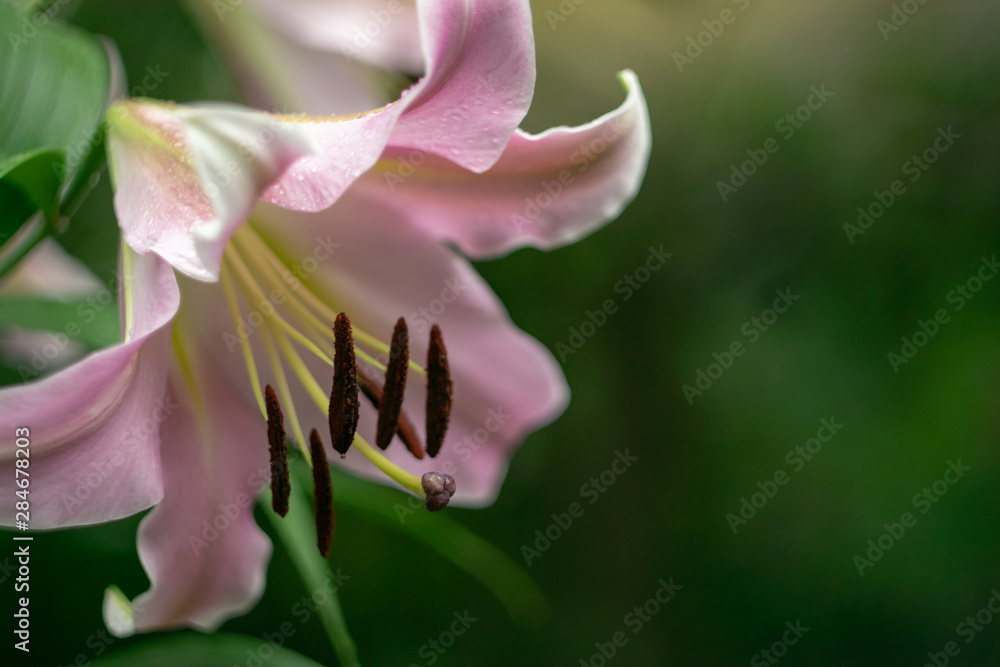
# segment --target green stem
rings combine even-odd
[[[317,604],[315,594],[312,601],[318,606],[320,616],[340,663],[344,667],[360,667],[356,646],[349,633],[335,586],[330,585],[332,578],[326,559],[321,556],[315,543],[315,532],[313,522],[313,509],[303,489],[312,484],[311,473],[302,461],[293,461],[291,465],[294,478],[288,514],[282,519],[271,510],[269,492],[262,497],[265,512],[299,572],[308,589],[314,593],[323,590],[327,593],[327,603]],[[305,475],[300,471],[305,467]]]
[[[84,200],[97,183],[97,177],[104,170],[107,164],[107,154],[105,148],[105,125],[101,124],[97,129],[91,140],[88,152],[80,168],[76,173],[71,184],[67,187],[60,204],[60,218],[68,220],[77,212]]]
[[[49,228],[40,214],[36,220],[26,225],[27,230],[16,247],[0,258],[0,281],[22,259],[49,234]]]

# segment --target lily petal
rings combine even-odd
[[[256,498],[269,483],[266,432],[261,415],[237,397],[214,366],[211,355],[189,351],[188,370],[197,376],[197,393],[194,397],[180,378],[171,375],[170,393],[180,404],[177,414],[164,424],[161,452],[165,481],[164,498],[141,523],[138,538],[139,556],[152,584],[150,590],[137,598],[133,606],[136,632],[188,626],[211,632],[230,617],[248,611],[259,599],[264,589],[266,566],[271,554],[271,543],[255,522],[253,514]]]
[[[122,518],[147,508],[161,499],[163,487],[159,458],[160,422],[169,419],[169,408],[162,403],[170,341],[170,324],[180,302],[175,275],[168,264],[155,256],[140,257],[125,248],[128,257],[121,300],[132,305],[122,321],[130,323],[123,343],[95,353],[56,374],[40,380],[0,390],[0,428],[6,434],[0,444],[0,464],[12,473],[0,479],[0,493],[13,499],[16,488],[14,470],[16,429],[26,429],[30,448],[31,527],[52,528],[96,523]],[[13,502],[0,508],[0,524],[13,525],[15,519]]]
[[[394,0],[376,5],[364,0],[340,0],[336,2],[325,0],[252,0],[251,4],[274,26],[301,43],[315,49],[335,53],[350,59],[356,59],[385,69],[419,74],[423,64],[415,4],[410,0]]]
[[[401,109],[397,103],[378,110],[350,116],[337,116],[323,117],[284,115],[275,117],[281,124],[307,136],[316,148],[315,154],[297,162],[263,192],[260,200],[293,210],[316,211],[327,208],[337,200],[357,178],[376,162],[383,149]]]
[[[399,316],[405,317],[410,327],[411,358],[425,360],[431,325],[437,323],[444,333],[454,386],[451,424],[439,456],[416,461],[398,441],[390,445],[385,455],[416,475],[438,469],[454,476],[459,490],[451,502],[469,506],[484,506],[496,499],[510,456],[528,433],[556,419],[565,408],[569,395],[563,374],[547,349],[513,324],[498,298],[465,260],[412,226],[400,225],[395,213],[375,202],[356,197],[353,190],[324,213],[306,215],[261,206],[253,215],[261,227],[300,240],[291,250],[306,256],[317,238],[331,237],[342,245],[333,258],[322,264],[310,280],[310,288],[326,291],[350,317],[356,328],[387,338]],[[424,431],[425,380],[411,371],[403,408],[419,433]],[[352,448],[344,464],[377,482],[386,479]],[[378,414],[363,402],[359,433],[373,441]],[[324,423],[325,417],[306,400],[298,402],[303,424]],[[317,361],[310,368],[317,378],[327,378],[330,369]],[[374,370],[369,377],[381,383],[382,373]]]
[[[389,145],[405,149],[414,148],[441,156],[469,170],[483,172],[494,164],[527,112],[533,95],[535,80],[535,51],[530,7],[527,0],[425,0],[417,3],[425,61],[424,77],[401,98],[406,108],[392,134]]]
[[[387,145],[439,155],[467,169],[480,172],[495,164],[530,105],[535,79],[534,46],[529,8],[526,2],[430,0],[418,4],[427,73],[396,102],[381,109],[351,117],[280,117],[306,133],[317,148],[317,154],[294,165],[261,197],[262,201],[298,211],[319,211],[332,205],[360,175],[374,165]]]
[[[484,174],[473,174],[441,159],[388,150],[376,168],[360,179],[356,187],[383,199],[403,216],[435,238],[455,243],[472,257],[494,257],[527,245],[549,250],[575,241],[617,217],[638,192],[648,162],[651,141],[648,109],[636,76],[629,70],[619,74],[628,96],[620,107],[583,126],[553,128],[537,136],[517,131],[499,161]]]
[[[237,227],[242,224],[262,191],[294,162],[314,149],[308,138],[291,125],[278,123],[266,114],[227,105],[184,107],[144,100],[127,100],[116,103],[108,114],[108,141],[113,174],[116,179],[115,209],[126,240],[138,253],[156,252],[183,273],[202,280],[216,280],[224,246]]]

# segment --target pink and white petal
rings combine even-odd
[[[264,191],[261,200],[285,208],[302,211],[318,211],[329,207],[366,171],[377,161],[388,139],[401,110],[398,102],[380,109],[351,116],[333,116],[327,117],[280,115],[274,117],[276,123],[290,132],[298,132],[308,137],[315,149],[315,154],[298,161]]]
[[[264,207],[255,212],[255,220],[273,234],[297,235],[292,251],[307,257],[317,238],[329,236],[341,245],[331,260],[321,264],[309,283],[312,289],[329,293],[336,304],[347,313],[356,327],[387,341],[397,318],[403,315],[410,325],[411,357],[420,363],[425,361],[430,327],[435,323],[442,327],[454,380],[454,402],[451,425],[438,458],[415,461],[397,441],[385,453],[402,467],[419,475],[432,470],[445,470],[455,477],[459,488],[453,503],[471,506],[487,505],[496,498],[510,457],[528,433],[553,421],[566,408],[568,392],[563,373],[546,348],[514,325],[497,297],[466,261],[412,226],[400,225],[394,211],[356,196],[351,190],[332,208],[319,214],[300,214]],[[423,433],[425,390],[423,378],[411,371],[404,408],[419,432]],[[354,449],[342,464],[373,480],[387,481]],[[362,408],[360,434],[372,442],[375,428],[375,413],[366,403]],[[299,403],[303,424],[325,424],[326,417],[306,401]],[[328,378],[330,369],[317,362],[311,367],[317,378]]]
[[[229,105],[186,107],[141,100],[127,100],[116,103],[108,114],[108,141],[113,175],[116,180],[115,207],[126,240],[139,254],[154,251],[183,273],[202,280],[217,280],[222,252],[232,233],[242,224],[262,191],[294,162],[313,151],[313,145],[296,127],[275,122],[271,116]]]
[[[229,64],[247,103],[259,109],[284,112],[302,112],[314,115],[357,113],[385,105],[396,98],[384,84],[385,73],[360,60],[349,60],[329,50],[308,45],[277,26],[272,14],[279,14],[282,4],[261,0],[259,8],[235,7],[199,0],[188,5],[207,30]],[[415,59],[422,63],[418,42]]]
[[[389,2],[373,3],[363,0],[340,0],[336,2],[325,0],[253,0],[250,4],[274,26],[296,41],[313,48],[337,54],[348,59],[356,59],[389,70],[419,74],[423,65],[423,61],[417,19],[417,10],[412,0],[393,0]]]
[[[535,77],[534,54],[530,10],[526,2],[490,0],[472,3],[461,0],[428,0],[418,4],[427,73],[394,104],[349,119],[342,117],[280,117],[306,132],[317,147],[316,155],[296,163],[262,196],[262,201],[298,211],[319,211],[332,205],[357,178],[374,165],[386,145],[444,156],[464,168],[479,172],[489,168],[497,159],[527,111],[532,96]]]
[[[389,145],[407,149],[414,148],[444,157],[469,170],[483,172],[494,164],[527,112],[533,95],[535,79],[535,52],[531,14],[528,0],[422,0],[417,3],[425,62],[424,77],[401,97],[401,102],[406,108],[393,132]]]
[[[277,90],[265,84],[258,69],[245,67],[236,71],[250,103],[259,108],[289,112],[302,112],[310,115],[319,116],[360,113],[386,105],[396,99],[393,89],[395,81],[375,67],[359,61],[348,61],[336,54],[296,42],[283,34],[275,32],[272,41],[274,53],[270,59],[280,70],[283,85]]]
[[[93,354],[54,375],[35,381],[0,390],[0,428],[6,434],[0,444],[0,463],[6,472],[0,480],[0,493],[13,498],[15,488],[15,432],[27,428],[30,450],[31,527],[52,528],[98,523],[128,516],[155,504],[164,493],[159,458],[160,424],[170,418],[170,406],[163,402],[170,346],[171,323],[179,304],[177,283],[170,265],[155,256],[139,257],[126,248],[131,260],[126,262],[123,301],[131,303],[125,342]],[[0,509],[0,524],[14,525],[14,508],[12,502]]]
[[[138,533],[139,556],[151,582],[151,589],[137,598],[133,606],[135,630],[139,632],[191,626],[210,633],[230,617],[244,613],[254,606],[264,590],[266,569],[272,549],[270,541],[256,523],[253,515],[256,498],[269,482],[266,425],[261,415],[239,398],[214,366],[213,355],[190,350],[189,369],[197,376],[197,394],[193,396],[179,372],[171,375],[169,394],[180,404],[175,416],[162,429],[161,457],[164,473],[164,498],[143,520]]]
[[[557,127],[536,136],[517,131],[499,161],[485,174],[472,174],[442,159],[388,150],[376,168],[360,179],[356,187],[394,207],[399,214],[437,239],[454,243],[473,258],[494,257],[527,245],[549,250],[576,241],[618,216],[638,192],[648,162],[651,141],[648,111],[638,80],[630,70],[619,74],[628,95],[621,106],[590,123],[575,128]]]

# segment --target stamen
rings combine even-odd
[[[273,329],[273,323],[277,323],[278,327],[283,330],[295,340],[311,351],[319,358],[329,365],[333,364],[328,355],[309,339],[296,329],[274,310],[268,314],[268,325]],[[256,303],[270,303],[268,298],[245,263],[237,253],[231,253],[229,258],[236,272],[237,277],[245,288],[251,292]]]
[[[335,340],[335,350],[333,386],[328,409],[329,423],[333,448],[344,458],[354,438],[359,416],[357,371],[352,333],[350,322],[345,313],[340,313],[336,318],[334,326]]]
[[[281,271],[289,271],[282,261],[250,225],[244,225],[234,236],[246,249],[251,260],[261,269],[270,268],[270,273],[274,276],[283,290],[287,291],[289,308],[307,323],[326,336],[330,335],[329,328],[308,310],[312,308],[327,322],[335,317],[333,309],[300,281],[301,289],[289,289]],[[374,349],[384,353],[390,353],[390,346],[379,339],[359,329],[353,329],[352,334],[356,340]],[[382,371],[386,368],[373,357],[362,350],[356,349],[358,357]],[[426,374],[426,370],[410,360],[410,367],[418,373]]]
[[[315,495],[315,516],[317,535],[317,545],[321,554],[324,558],[328,555],[335,524],[333,508],[333,494],[330,473],[322,441],[316,429],[312,429],[310,435],[310,450],[313,462],[313,476]]]
[[[260,389],[260,382],[251,347],[248,339],[242,336],[238,336],[241,349],[250,379],[252,389],[262,414],[266,417],[266,409],[265,402]],[[240,317],[238,304],[227,265],[224,263],[221,268],[220,276],[227,303],[237,332],[239,331]]]
[[[290,484],[283,415],[275,391],[271,385],[267,385],[265,389],[267,420],[267,430],[269,446],[272,499],[272,508],[279,515],[284,517],[289,509]]]
[[[260,331],[266,354],[278,385],[277,390],[286,406],[293,433],[300,449],[307,461],[311,461],[308,449],[308,445],[304,437],[283,367],[277,354],[270,330],[266,327],[262,327]]]
[[[403,401],[407,376],[407,367],[409,359],[408,348],[408,332],[405,319],[400,316],[394,328],[388,364],[385,377],[384,394],[379,407],[376,435],[376,445],[383,450],[387,448],[396,432]]]
[[[424,459],[424,451],[414,427],[405,413],[400,411],[396,433],[413,456],[418,459]],[[359,388],[376,410],[380,410],[383,393],[381,389],[370,381],[362,377],[359,381]]]
[[[293,280],[286,264],[249,225],[244,225],[235,235],[224,256],[223,278],[228,304],[238,331],[243,326],[235,286],[248,305],[257,305],[266,313],[257,329],[274,377],[274,390],[288,416],[295,439],[310,467],[312,456],[296,413],[284,366],[286,361],[320,411],[327,411],[335,448],[343,456],[351,445],[381,471],[404,488],[421,497],[426,496],[420,477],[401,468],[356,433],[358,414],[357,361],[364,361],[370,367],[386,371],[386,366],[354,344],[356,339],[379,352],[392,353],[391,346],[351,326],[345,315],[334,317],[329,295],[316,296],[303,282]],[[329,397],[294,348],[297,342],[334,369],[334,387]],[[254,391],[263,416],[267,418],[267,410],[249,338],[241,336],[240,342]],[[411,422],[400,412],[394,429],[417,459],[423,457],[423,448]],[[407,365],[425,376],[427,372],[411,359]],[[275,304],[284,304],[287,320],[276,311]],[[374,400],[381,402],[384,397],[376,385],[370,385],[377,393]],[[325,323],[332,319],[337,320],[332,330]],[[407,364],[402,364],[404,374]]]
[[[451,411],[453,389],[447,355],[440,328],[434,324],[431,331],[427,362],[427,376],[428,380],[426,410],[426,439],[427,453],[433,458],[439,453],[447,430]]]
[[[449,475],[435,471],[426,473],[422,477],[421,481],[423,489],[426,495],[425,504],[428,511],[434,512],[439,511],[448,505],[449,501],[456,491],[456,484],[454,479]]]
[[[423,493],[419,477],[402,469],[384,456],[381,451],[369,444],[359,435],[355,433],[352,444],[365,457],[380,470],[401,486],[422,497]],[[302,381],[307,392],[320,410],[329,410],[329,401],[316,380],[305,368],[299,376]],[[268,348],[268,354],[273,355],[273,344],[270,339],[270,334],[265,327],[263,340]],[[289,348],[284,350],[293,366],[299,364],[293,357],[298,356]],[[283,369],[279,366],[274,370],[279,381],[279,391],[284,377]],[[310,459],[308,449],[302,446],[308,461]],[[288,404],[289,413],[293,413],[294,405]],[[290,395],[287,399],[282,395],[287,404],[291,400]],[[293,420],[293,427],[297,427],[297,421]],[[276,363],[277,359],[272,359],[272,364]]]

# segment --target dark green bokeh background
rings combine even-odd
[[[576,245],[547,254],[528,249],[480,267],[519,325],[553,349],[607,299],[615,298],[620,308],[563,366],[574,394],[570,409],[556,424],[532,436],[514,459],[500,499],[490,510],[449,512],[512,557],[580,496],[580,486],[609,466],[618,449],[640,459],[528,569],[550,601],[553,615],[538,629],[519,628],[481,585],[410,539],[345,508],[340,512],[333,565],[351,576],[340,595],[365,665],[425,665],[419,647],[448,628],[453,611],[469,610],[478,620],[437,663],[443,665],[578,665],[620,629],[629,637],[611,665],[741,665],[782,637],[786,621],[800,620],[809,630],[781,662],[790,665],[922,665],[949,640],[959,642],[958,666],[1000,663],[1000,623],[988,624],[969,645],[955,633],[958,622],[982,609],[1000,582],[998,419],[1000,281],[991,281],[958,313],[945,297],[1000,249],[1000,200],[995,178],[1000,149],[1000,7],[994,1],[928,2],[886,41],[875,23],[891,14],[891,2],[754,0],[744,12],[734,3],[586,0],[553,29],[546,11],[559,12],[558,0],[535,1],[539,78],[528,130],[585,122],[620,103],[615,71],[631,66],[642,80],[652,116],[653,152],[644,188],[621,219]],[[101,592],[113,581],[132,597],[147,587],[134,548],[136,518],[112,525],[43,535],[36,540],[33,566],[34,664],[69,664],[79,654],[94,657],[87,638],[101,627]],[[72,21],[116,41],[134,83],[149,64],[171,73],[154,95],[173,100],[234,99],[235,89],[178,6],[164,0],[135,2],[84,1]],[[902,165],[949,126],[962,137],[862,236],[850,243],[842,227],[901,175]],[[742,324],[768,307],[784,287],[802,297],[691,406],[680,389],[738,339]],[[262,604],[223,629],[255,636],[274,631],[305,592],[286,555],[277,548]],[[99,249],[114,242],[109,191],[104,184],[91,197],[75,231]],[[724,518],[778,469],[790,472],[790,482],[735,536]],[[861,578],[852,560],[905,511],[916,512],[916,524]],[[886,356],[941,307],[952,320],[896,374]],[[715,184],[773,135],[781,147],[726,203]],[[728,7],[737,19],[680,74],[671,56]],[[792,472],[784,454],[814,435],[821,419],[833,416],[845,427],[799,472]],[[914,509],[911,499],[958,458],[972,469],[925,515]],[[782,139],[774,124],[822,84],[835,94],[792,138]],[[670,577],[684,588],[636,635],[622,619]],[[613,286],[662,244],[674,257],[626,302]],[[327,665],[335,659],[315,619],[289,640],[290,647]]]

